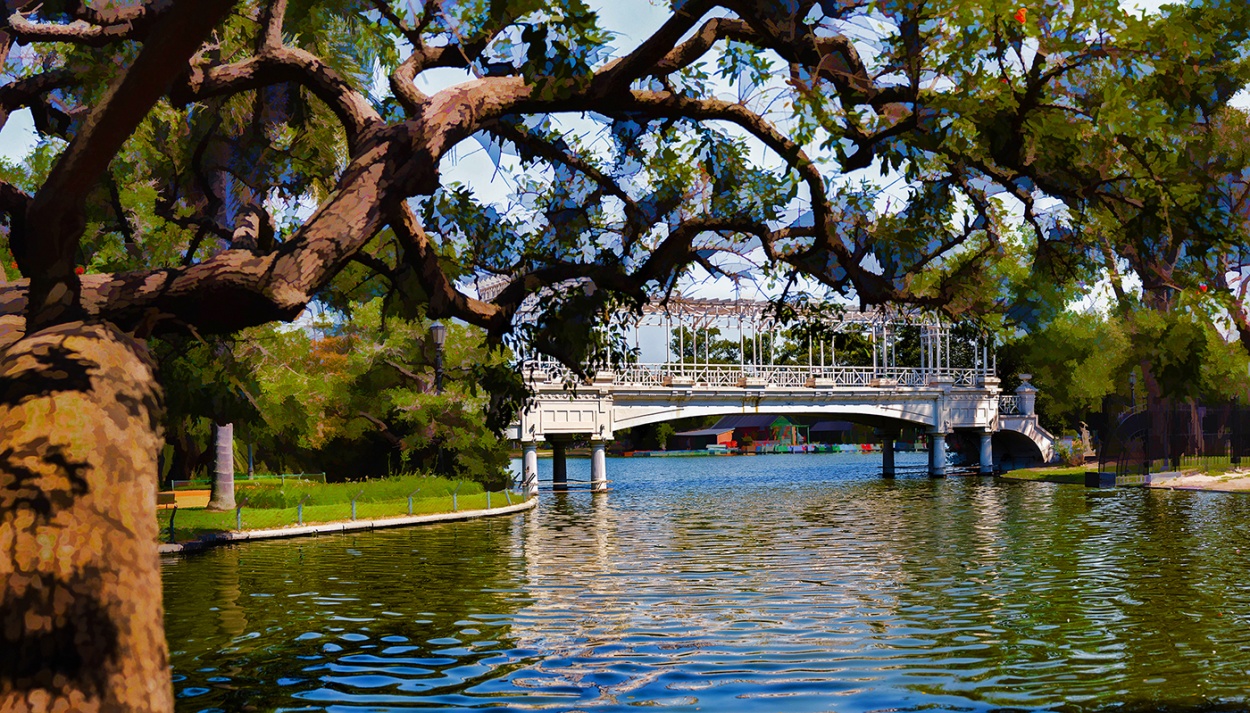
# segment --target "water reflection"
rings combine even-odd
[[[1241,701],[1250,664],[1250,583],[1246,559],[1250,498],[1174,492],[1108,491],[977,478],[879,480],[870,457],[832,455],[726,459],[641,459],[613,461],[613,493],[546,493],[538,511],[520,518],[245,546],[165,563],[169,633],[181,710],[388,710],[414,707],[612,710],[659,705],[685,710],[823,711],[1036,708],[1100,710],[1119,704],[1191,708]]]

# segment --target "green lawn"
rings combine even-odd
[[[1008,479],[1048,482],[1067,484],[1084,484],[1084,475],[1088,466],[1074,466],[1070,467],[1053,467],[1035,468],[1015,470],[1003,473],[1001,477]]]
[[[325,484],[287,481],[284,485],[241,482],[236,487],[236,502],[242,506],[240,511],[212,512],[199,508],[164,509],[157,511],[161,542],[170,541],[169,523],[172,516],[174,523],[174,541],[185,541],[208,534],[237,530],[240,516],[243,530],[280,528],[300,525],[298,503],[303,499],[302,523],[306,525],[352,520],[351,499],[358,494],[355,517],[362,520],[404,516],[409,514],[408,494],[412,494],[412,514],[416,515],[487,508],[502,506],[522,500],[516,494],[497,492],[487,494],[479,483],[423,476],[401,476],[354,483]]]

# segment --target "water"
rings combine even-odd
[[[614,490],[605,496],[544,494],[539,509],[523,516],[410,529],[249,544],[165,562],[167,623],[179,710],[385,711],[423,708],[608,711],[657,706],[686,711],[1075,710],[1242,709],[1250,679],[1250,498],[1243,495],[1086,488],[979,478],[881,480],[874,474],[880,457],[830,454],[731,458],[608,460]],[[569,477],[588,477],[588,462],[573,460]],[[900,465],[922,462],[923,455],[899,454]]]

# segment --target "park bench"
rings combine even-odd
[[[170,491],[158,492],[157,497],[157,502],[158,508],[164,509],[170,506],[176,506],[176,497],[174,492]]]

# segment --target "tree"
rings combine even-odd
[[[997,2],[858,3],[688,0],[635,49],[612,56],[607,35],[581,0],[394,3],[378,0],[106,2],[10,0],[0,48],[14,80],[0,90],[3,114],[30,107],[44,143],[0,185],[8,254],[22,277],[0,287],[0,498],[0,542],[12,543],[0,565],[3,644],[23,654],[0,667],[0,708],[20,710],[98,705],[106,709],[169,710],[171,703],[160,618],[153,513],[161,403],[144,340],[173,333],[221,334],[296,317],[313,299],[337,306],[357,288],[386,294],[391,314],[455,317],[486,330],[492,340],[545,351],[583,369],[616,337],[596,327],[605,313],[667,295],[689,264],[731,275],[721,255],[751,254],[789,300],[800,281],[871,304],[900,303],[958,314],[1009,307],[1026,316],[1053,307],[1088,266],[1085,242],[1067,223],[1038,215],[1037,201],[1053,197],[1077,213],[1118,173],[1124,147],[1181,131],[1193,120],[1184,106],[1152,105],[1145,123],[1131,98],[1116,93],[1120,75],[1188,67],[1229,77],[1234,62],[1205,48],[1242,42],[1248,9],[1236,2],[1193,9],[1195,41],[1187,46],[1170,22],[1122,15],[1115,0],[1091,0],[1022,21]],[[452,149],[471,140],[499,159],[517,189],[504,211],[439,175]],[[879,186],[844,179],[870,167],[901,178],[905,193],[881,208]],[[426,96],[413,79],[435,68],[464,70],[466,81]],[[1013,245],[1000,192],[1022,203],[1031,243]],[[600,127],[608,142],[560,122],[575,114]],[[851,28],[883,27],[871,56]],[[389,92],[374,91],[375,67],[389,72]],[[103,514],[124,500],[133,523]],[[516,393],[517,380],[492,385]]]
[[[282,453],[287,462],[302,470],[315,467],[326,470],[328,479],[382,475],[407,469],[474,479],[495,490],[506,485],[507,450],[495,432],[487,426],[485,404],[490,397],[485,386],[494,370],[511,370],[504,356],[492,352],[478,329],[457,324],[447,325],[444,394],[435,393],[433,366],[435,349],[427,320],[383,319],[381,297],[365,303],[351,304],[351,319],[320,320],[311,331],[265,325],[240,332],[234,351],[241,364],[253,375],[255,410],[250,420],[259,421],[266,451]]]

